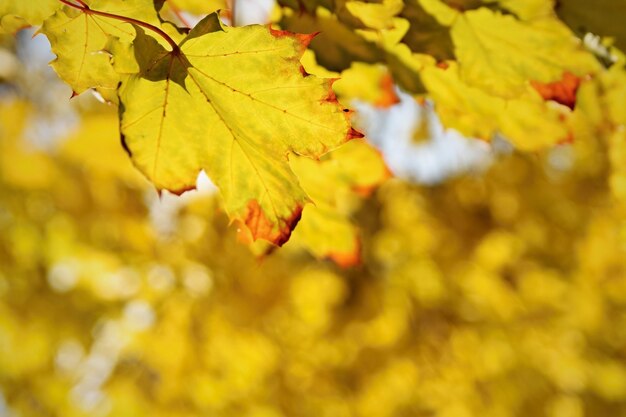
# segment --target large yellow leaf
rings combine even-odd
[[[203,168],[219,188],[229,215],[247,226],[255,239],[262,238],[277,244],[285,243],[299,218],[304,204],[309,201],[288,164],[288,155],[292,153],[316,158],[358,134],[351,129],[347,116],[337,102],[331,88],[332,80],[315,78],[301,71],[300,58],[311,36],[276,31],[257,25],[238,28],[222,28],[217,15],[213,14],[204,19],[180,44],[180,51],[169,52],[138,28],[135,49],[141,72],[124,81],[119,92],[122,110],[121,131],[127,148],[135,164],[157,187],[178,193],[193,188],[199,171]]]
[[[451,33],[456,55],[460,64],[461,74],[465,81],[490,93],[506,98],[514,97],[523,92],[531,80],[546,83],[560,80],[565,71],[580,76],[596,72],[600,69],[599,63],[587,52],[583,49],[580,43],[562,23],[555,19],[544,19],[522,23],[513,17],[482,8],[460,14],[452,26]]]
[[[110,53],[104,49],[112,49],[111,41],[130,43],[135,35],[133,27],[125,22],[81,11],[71,7],[66,6],[46,20],[41,30],[49,39],[53,52],[58,56],[51,64],[59,76],[73,88],[74,92],[78,94],[90,88],[94,88],[107,100],[115,101],[116,89],[121,78],[112,66]],[[137,19],[153,25],[160,25],[152,0],[93,0],[87,2],[91,9]]]

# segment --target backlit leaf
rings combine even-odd
[[[514,97],[523,91],[531,80],[546,83],[560,80],[564,72],[568,71],[579,77],[599,71],[599,65],[592,55],[585,51],[580,43],[562,23],[554,19],[539,20],[528,23],[521,23],[511,16],[498,13],[483,8],[467,12],[459,16],[452,27],[451,33],[462,76],[466,82],[479,87],[493,94],[506,98]]]
[[[529,87],[525,93],[518,98],[506,99],[492,95],[480,89],[463,82],[457,64],[452,64],[446,69],[433,66],[423,69],[422,78],[429,92],[436,104],[436,108],[446,126],[455,128],[466,135],[490,140],[496,132],[501,134],[518,148],[524,150],[535,150],[570,140],[571,133],[566,120],[572,112],[566,108],[546,101],[536,92]]]
[[[41,30],[48,38],[57,57],[51,64],[60,77],[70,85],[77,94],[94,87],[107,100],[114,101],[120,77],[112,66],[110,51],[105,50],[112,48],[111,43],[122,42],[128,45],[134,38],[135,34],[132,26],[125,22],[81,11],[64,5],[64,8],[45,21]],[[151,24],[160,25],[152,0],[93,0],[87,2],[92,9],[138,19]]]
[[[277,244],[285,243],[299,219],[304,204],[309,201],[288,164],[289,153],[316,158],[358,134],[351,129],[346,115],[336,101],[331,88],[332,81],[302,74],[299,60],[311,36],[275,31],[258,25],[239,28],[222,28],[216,15],[209,15],[180,43],[180,52],[168,52],[137,28],[136,53],[142,71],[123,83],[120,93],[122,112],[121,131],[134,163],[157,187],[178,193],[193,188],[199,171],[203,168],[219,188],[229,216],[248,226],[254,238],[262,238]]]

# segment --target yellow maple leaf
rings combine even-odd
[[[570,136],[567,120],[571,112],[567,107],[544,101],[537,92],[528,87],[523,95],[513,99],[506,99],[487,93],[482,89],[465,83],[461,77],[459,66],[454,63],[449,63],[447,68],[440,68],[434,65],[426,67],[422,72],[422,79],[435,103],[437,111],[445,125],[456,129],[469,136],[481,138],[487,140],[491,139],[495,133],[501,133],[518,148],[524,150],[534,150],[568,140]]]
[[[109,13],[123,16],[129,19],[136,19],[155,26],[161,25],[152,0],[94,0],[85,2],[88,8],[78,5],[74,7],[66,6],[44,21],[41,31],[49,38],[53,52],[58,56],[51,64],[59,76],[72,87],[75,94],[79,94],[90,88],[94,88],[108,101],[116,101],[116,90],[121,78],[111,61],[111,52],[117,50],[122,44],[133,53],[129,46],[135,35],[133,28],[129,23],[102,15]],[[175,31],[169,24],[169,35],[173,36]],[[163,38],[158,39],[164,43]]]
[[[504,15],[484,8],[460,14],[451,28],[451,34],[460,68],[461,75],[467,83],[479,87],[492,94],[506,98],[515,97],[524,91],[529,81],[533,80],[544,83],[558,81],[566,71],[579,76],[591,74],[599,70],[600,66],[593,56],[583,49],[580,43],[563,24],[556,19],[544,19],[523,23],[508,15]]]
[[[203,168],[219,188],[229,215],[247,226],[255,239],[262,238],[279,245],[285,242],[299,219],[304,204],[310,201],[288,165],[288,154],[297,154],[316,158],[359,134],[351,128],[347,115],[337,102],[331,88],[332,80],[318,78],[301,71],[300,58],[312,36],[291,34],[256,25],[239,28],[223,28],[217,14],[207,16],[173,51],[168,51],[138,28],[135,49],[141,72],[128,78],[121,86],[120,99],[122,108],[121,131],[126,146],[135,164],[157,187],[179,193],[195,187],[197,173]]]

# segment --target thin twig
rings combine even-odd
[[[235,27],[236,26],[237,26],[236,22],[236,18],[237,0],[231,0],[231,26]]]

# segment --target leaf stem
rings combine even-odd
[[[237,19],[236,15],[237,11],[237,0],[231,0],[231,22],[230,22],[233,27],[237,26]]]
[[[68,6],[82,11],[83,13],[95,15],[113,19],[140,26],[154,32],[167,41],[172,48],[172,52],[178,53],[180,49],[177,44],[169,35],[159,28],[150,24],[139,20],[124,16],[96,10],[90,9],[88,5],[81,0],[75,0],[78,4],[73,3],[68,0],[58,0],[62,3]]]

